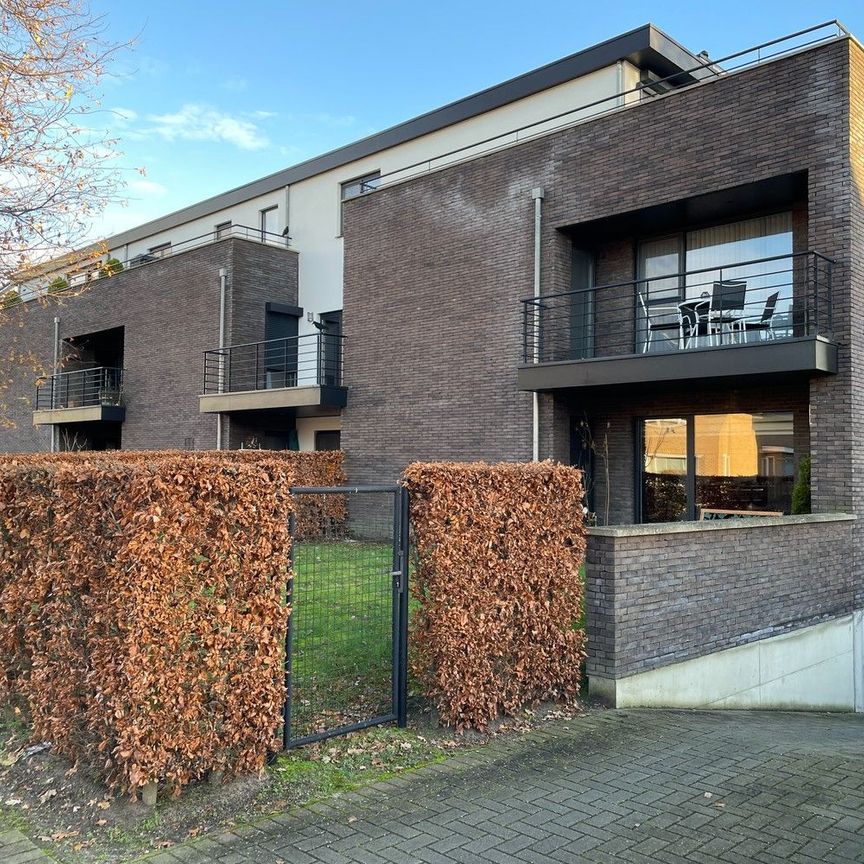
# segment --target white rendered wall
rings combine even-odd
[[[864,711],[864,611],[792,632],[616,680],[591,678],[588,691],[614,700],[615,707],[650,707],[724,709],[771,709],[839,711]]]
[[[340,197],[341,183],[374,171],[386,174],[452,150],[529,124],[619,92],[619,74],[617,66],[612,66],[487,113],[292,185],[290,191],[290,228],[292,247],[299,251],[299,305],[309,311],[324,312],[342,308],[343,262],[342,238],[339,234]],[[482,145],[449,160],[454,161],[484,152],[488,145]],[[303,321],[300,333],[311,331],[311,325]],[[445,166],[448,160],[434,161],[433,166]],[[556,124],[544,124],[544,129]]]
[[[313,451],[315,447],[315,432],[320,431],[341,431],[341,417],[336,416],[297,418],[296,427],[300,451]]]
[[[182,224],[169,230],[156,233],[133,243],[111,249],[111,254],[119,260],[126,261],[136,256],[147,252],[149,248],[168,242],[178,245],[213,232],[217,224],[229,221],[236,226],[245,226],[256,230],[260,229],[261,221],[260,212],[274,206],[279,207],[278,222],[281,230],[285,227],[286,193],[285,189],[280,189],[248,200],[205,217]]]
[[[339,230],[341,183],[373,171],[387,174],[426,159],[433,168],[485,153],[489,145],[479,145],[453,157],[434,159],[440,154],[502,134],[630,89],[638,82],[638,69],[626,62],[621,62],[590,74],[330,171],[181,225],[118,248],[111,248],[111,255],[125,261],[167,241],[176,245],[213,231],[217,224],[227,221],[256,229],[260,224],[260,210],[273,206],[279,206],[279,226],[289,223],[292,248],[299,252],[299,303],[306,311],[318,314],[342,308],[343,252]],[[566,118],[542,124],[525,133],[507,135],[500,143],[512,143],[582,116],[575,112]],[[315,332],[305,317],[300,324],[300,334]],[[613,108],[624,103],[624,98],[604,103],[603,107]],[[593,107],[582,113],[588,117],[601,108]]]

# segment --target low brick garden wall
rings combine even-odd
[[[854,610],[856,588],[852,566],[854,517],[837,513],[775,518],[593,528],[588,537],[586,603],[588,638],[588,676],[592,680],[621,678],[773,636],[845,615]]]

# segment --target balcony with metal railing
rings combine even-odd
[[[117,367],[95,367],[57,373],[46,377],[37,382],[33,425],[105,421],[121,423],[125,416],[123,385],[124,369]]]
[[[343,353],[343,335],[320,332],[311,334],[236,345],[207,351],[204,356],[204,391],[199,400],[201,413],[213,413],[292,408],[342,408],[346,403],[346,391],[342,383]]]
[[[832,373],[837,370],[837,349],[833,340],[832,261],[816,252],[809,252],[773,257],[529,298],[522,301],[523,341],[519,388],[534,391],[789,372]]]

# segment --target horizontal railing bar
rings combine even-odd
[[[172,257],[176,254],[233,237],[240,239],[255,240],[269,246],[280,248],[288,248],[288,237],[251,226],[236,224],[217,231],[213,230],[176,243],[172,243],[164,249],[154,251],[144,250],[128,258],[118,259],[111,256],[107,259],[92,260],[78,271],[69,273],[65,277],[70,283],[68,288],[56,293],[61,294],[92,282],[101,281],[116,275],[121,271],[113,269],[117,264],[121,265],[123,271]],[[59,275],[63,267],[59,267],[55,270],[34,276],[29,281]],[[28,300],[44,293],[44,289],[34,288],[28,290]]]
[[[90,373],[101,371],[122,372],[124,368],[120,367],[109,367],[102,366],[98,367],[88,367],[87,369],[75,370],[71,370],[63,372],[56,372],[48,376],[44,376],[43,380],[47,380],[51,378],[58,378],[64,376],[80,375],[83,376]]]
[[[614,283],[609,283],[592,287],[543,295],[535,295],[521,300],[520,302],[529,304],[559,297],[564,297],[576,294],[589,293],[670,279],[679,279],[687,276],[722,271],[785,259],[800,259],[809,256],[820,257],[828,263],[833,264],[833,260],[813,251],[808,251],[720,265],[651,277],[645,277]],[[784,272],[795,273],[794,269],[790,268],[786,270],[770,271],[766,274],[752,274],[751,278],[760,278],[767,275],[773,275]],[[745,278],[745,274],[725,276],[722,281],[734,281],[741,278]],[[675,290],[671,287],[664,290]]]
[[[235,349],[267,345],[286,342],[298,342],[305,339],[312,340],[317,340],[320,338],[337,340],[341,340],[345,338],[345,334],[340,334],[321,332],[323,333],[312,333],[304,334],[292,337],[282,337],[278,339],[268,340],[264,340],[257,342],[241,343],[214,349],[208,349],[204,354],[235,350]]]
[[[289,491],[293,494],[338,494],[361,493],[398,493],[402,488],[399,484],[379,485],[371,485],[344,486],[342,487],[319,487],[303,486],[291,487]]]
[[[680,89],[688,89],[768,61],[784,54],[790,54],[821,43],[825,43],[850,35],[845,27],[835,19],[716,59],[708,59],[701,63],[650,82],[652,86],[688,77],[696,77],[694,73],[709,71],[711,75],[686,85]],[[416,162],[380,175],[378,185],[373,189],[361,192],[361,195],[372,194],[388,185],[418,174],[417,170],[426,166],[426,172],[433,170],[432,163],[450,158],[474,149],[500,142],[500,148],[508,145],[502,140],[514,135],[517,141],[509,143],[520,143],[519,134],[590,110],[612,102],[612,106],[580,119],[584,121],[597,118],[620,108],[627,108],[626,96],[643,94],[647,87],[641,82],[636,87],[618,92],[533,122]],[[836,27],[836,32],[793,46],[776,54],[761,56],[762,50],[829,27]],[[725,69],[719,67],[723,64],[755,52],[757,58],[739,66]],[[535,134],[546,134],[580,120],[568,120],[559,126]],[[494,151],[494,146],[477,155],[481,155]],[[403,176],[409,172],[416,172],[412,175]]]

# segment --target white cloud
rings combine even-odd
[[[178,112],[163,114],[151,114],[146,118],[149,125],[143,132],[157,135],[170,142],[177,140],[192,140],[230,143],[243,150],[258,150],[266,148],[271,142],[258,126],[245,115],[233,116],[203,104],[187,103]]]
[[[351,115],[335,115],[328,112],[320,112],[310,116],[311,121],[320,125],[332,128],[346,128],[352,126],[356,123],[356,118]]]
[[[137,193],[142,196],[153,198],[160,198],[165,196],[168,191],[166,187],[159,183],[145,179],[138,179],[127,182],[127,188],[131,191]]]

